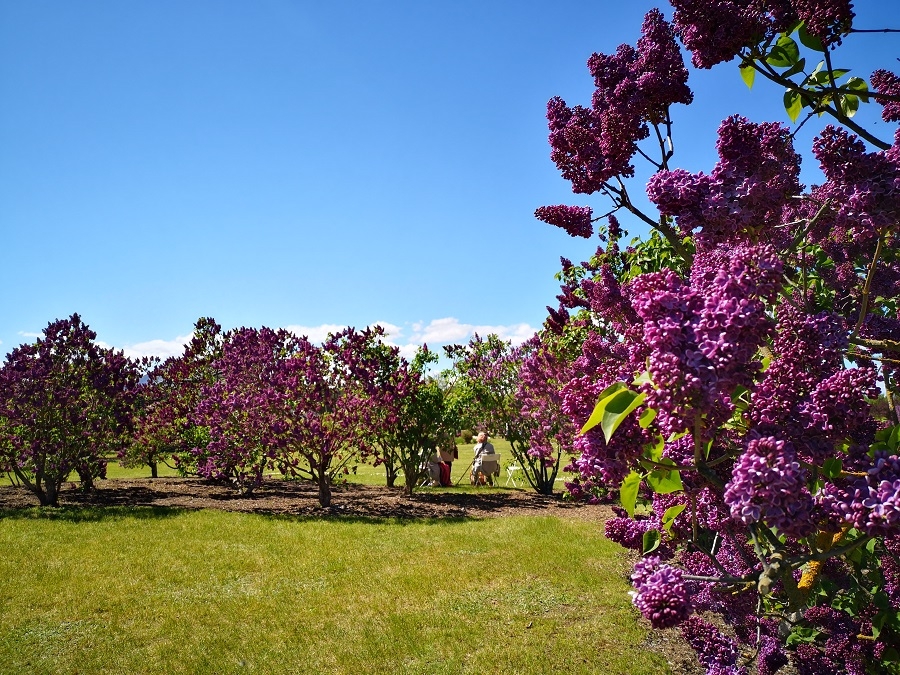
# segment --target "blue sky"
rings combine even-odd
[[[620,42],[635,43],[647,4],[612,2],[359,2],[287,0],[156,2],[0,0],[0,231],[4,236],[0,272],[0,354],[31,338],[51,321],[78,311],[104,342],[133,354],[177,352],[198,316],[212,316],[225,326],[281,326],[318,336],[329,328],[385,323],[399,345],[463,341],[475,330],[524,339],[544,321],[545,305],[554,304],[559,256],[585,260],[599,242],[574,239],[532,217],[536,206],[569,202],[605,211],[601,198],[573,195],[550,161],[544,114],[547,99],[558,94],[572,104],[589,102],[592,88],[584,63],[593,51],[611,53]],[[738,111],[756,120],[786,120],[777,91],[760,84],[750,93],[732,63],[707,72],[691,71],[696,105],[676,110],[676,160],[692,172],[712,168],[717,121]],[[850,65],[866,78],[874,67],[897,68],[898,36],[863,36],[836,66]],[[857,27],[881,27],[894,2],[857,2]],[[813,123],[797,147],[807,153]]]

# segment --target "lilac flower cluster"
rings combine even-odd
[[[843,36],[850,32],[855,15],[850,0],[791,0],[797,14],[797,18],[803,21],[809,34],[820,39],[825,46],[834,47],[841,44]]]
[[[692,62],[696,67],[707,69],[719,63],[730,61],[742,48],[755,44],[758,40],[786,30],[794,16],[789,0],[777,0],[766,2],[742,2],[738,0],[669,0],[675,11],[673,19],[675,30],[685,46],[692,54]]]
[[[564,229],[569,235],[586,238],[590,238],[594,232],[591,220],[592,212],[591,207],[583,207],[560,205],[539,207],[535,212],[535,217],[544,222]]]
[[[843,486],[835,483],[830,483],[825,486],[820,502],[824,511],[872,536],[900,535],[900,457],[881,451],[876,453],[872,464],[865,476],[846,482]]]
[[[675,103],[690,103],[693,95],[687,85],[687,73],[671,27],[658,10],[653,10],[646,15],[637,49],[623,43],[613,55],[594,54],[587,63],[596,85],[591,108],[576,106],[570,109],[562,99],[555,97],[549,102],[547,115],[550,132],[551,157],[575,192],[589,194],[600,190],[605,182],[614,176],[631,176],[635,173],[631,161],[637,150],[637,142],[650,134],[646,123],[659,123],[665,119],[668,107]]]
[[[653,528],[650,520],[646,519],[641,520],[630,518],[625,515],[620,516],[608,519],[604,526],[604,532],[606,537],[626,548],[640,552],[643,546],[643,537],[646,531]]]
[[[889,71],[882,69],[878,69],[871,74],[870,81],[872,88],[879,93],[896,97],[900,96],[900,77]],[[900,101],[890,101],[882,99],[875,99],[883,105],[882,118],[887,122],[896,122],[900,121]]]
[[[881,568],[884,579],[884,590],[888,597],[891,605],[896,610],[900,610],[900,534],[883,538],[883,545],[889,554],[881,559]]]
[[[686,235],[698,230],[702,235],[697,245],[708,247],[759,231],[771,236],[774,226],[781,223],[783,211],[789,200],[802,189],[799,181],[800,157],[794,150],[789,130],[778,123],[756,124],[736,115],[725,119],[719,127],[717,145],[719,160],[710,175],[689,173],[681,169],[657,172],[648,182],[647,195],[663,214],[676,217],[681,232]]]
[[[764,300],[769,300],[780,285],[781,263],[771,246],[735,248],[723,266],[698,273],[695,286],[685,284],[671,271],[641,275],[631,285],[636,313],[643,321],[643,339],[650,348],[649,369],[653,383],[646,386],[648,405],[659,412],[658,422],[665,435],[692,429],[695,414],[711,414],[710,422],[727,417],[732,409],[731,394],[738,385],[749,386],[760,364],[754,360],[757,349],[772,329],[771,321],[766,317]],[[702,256],[698,255],[698,264],[702,268]]]
[[[866,152],[864,144],[854,135],[829,125],[814,141],[813,150],[827,181],[813,190],[812,199],[820,204],[830,199],[830,217],[822,219],[811,232],[813,240],[820,243],[838,264],[847,262],[855,264],[860,261],[868,262],[874,242],[886,233],[893,232],[893,237],[885,243],[891,248],[899,243],[896,224],[900,218],[900,129],[895,133],[894,144],[886,151]]]
[[[779,308],[778,326],[773,347],[774,358],[752,395],[749,415],[759,433],[763,435],[775,434],[791,442],[800,460],[817,463],[834,454],[835,444],[841,441],[870,442],[874,429],[868,414],[867,396],[876,396],[874,371],[868,367],[844,369],[843,352],[847,347],[846,324],[839,316],[829,313],[808,316],[784,303]]]
[[[738,650],[734,641],[724,635],[713,625],[697,616],[691,616],[681,626],[682,635],[695,651],[700,661],[707,669],[708,675],[746,675],[746,669],[737,666]]]
[[[813,531],[815,524],[812,519],[813,499],[806,486],[807,472],[801,468],[792,445],[774,437],[764,437],[751,439],[734,468],[731,480],[725,487],[724,500],[730,508],[732,517],[746,524],[761,522],[776,528],[779,532],[795,537],[805,537]]]
[[[862,430],[868,430],[870,422],[869,409],[866,398],[877,398],[879,391],[876,385],[876,371],[868,367],[840,370],[819,382],[813,390],[808,401],[797,407],[804,421],[808,431],[816,433],[833,442],[853,437]]]
[[[636,591],[633,598],[633,602],[643,616],[649,620],[654,628],[668,628],[680,624],[689,616],[691,608],[686,585],[682,577],[683,573],[680,569],[662,564],[658,556],[643,559],[636,564],[631,578]]]
[[[804,622],[822,630],[827,637],[822,651],[811,645],[799,645],[794,662],[801,675],[820,675],[825,672],[840,672],[849,675],[866,675],[868,671],[866,664],[872,654],[875,644],[857,639],[859,634],[871,634],[871,623],[867,621],[859,621],[830,607],[818,606],[807,610],[804,615]]]

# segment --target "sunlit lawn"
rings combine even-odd
[[[216,511],[183,511],[158,508],[35,509],[0,513],[0,673],[557,673],[664,673],[665,660],[641,647],[645,635],[628,600],[622,549],[604,539],[597,524],[546,517],[513,517],[471,520],[409,522],[357,519],[305,519]]]

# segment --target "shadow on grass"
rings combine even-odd
[[[184,513],[189,509],[178,508],[147,506],[79,506],[65,505],[57,507],[50,507],[34,506],[23,508],[0,508],[0,521],[7,520],[42,520],[77,523],[82,522],[97,522],[115,520],[155,520],[174,517]]]

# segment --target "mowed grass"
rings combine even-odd
[[[622,549],[604,539],[596,524],[548,517],[511,517],[479,520],[407,521],[355,519],[306,519],[213,511],[188,511],[152,508],[37,509],[0,512],[0,673],[430,673],[667,673],[664,658],[641,647],[645,635],[628,600]]]

